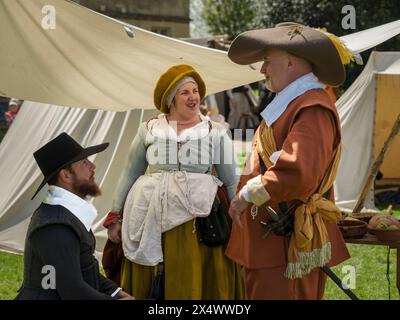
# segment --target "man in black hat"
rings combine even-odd
[[[45,177],[33,197],[34,197],[45,184],[49,183],[49,190],[45,199],[34,213],[31,220],[26,237],[24,261],[24,281],[21,289],[16,299],[31,299],[35,300],[44,299],[87,299],[96,300],[119,299],[134,299],[115,284],[100,274],[98,263],[94,256],[95,244],[95,238],[91,229],[93,222],[97,215],[97,209],[87,200],[88,196],[98,196],[101,192],[94,179],[96,166],[86,158],[102,151],[109,147],[107,143],[86,148],[82,147],[66,133],[63,133],[35,152],[34,157]]]

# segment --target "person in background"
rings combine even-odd
[[[200,110],[203,115],[207,116],[210,120],[220,124],[224,126],[225,128],[229,128],[229,124],[225,121],[225,117],[221,114],[220,115],[219,109],[215,95],[210,95],[204,98],[204,103],[200,105]]]
[[[19,111],[23,101],[13,98],[11,100],[10,98],[8,110],[5,114],[5,118],[8,126],[11,126],[17,115]]]
[[[228,119],[228,122],[230,126],[230,129],[239,129],[243,130],[250,129],[254,129],[258,127],[259,121],[258,116],[254,112],[255,102],[253,99],[251,88],[248,86],[241,86],[235,88],[231,90],[230,106],[230,111]]]
[[[10,99],[6,97],[0,96],[0,128],[4,127],[8,127],[7,122],[5,118],[5,114],[8,110],[8,106],[9,102]]]
[[[260,122],[262,121],[262,117],[261,114],[267,106],[270,102],[271,103],[274,98],[276,94],[277,93],[272,92],[267,88],[266,83],[264,80],[260,85],[260,93],[256,108],[257,112],[257,114],[259,117]]]

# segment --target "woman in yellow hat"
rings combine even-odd
[[[201,242],[197,220],[208,216],[212,208],[219,186],[223,184],[230,200],[234,197],[237,184],[236,166],[234,162],[232,142],[223,126],[208,120],[199,111],[200,101],[204,98],[206,91],[203,79],[191,66],[182,64],[171,67],[158,80],[154,92],[154,105],[162,112],[159,116],[141,125],[129,151],[129,160],[121,175],[114,200],[110,217],[114,217],[113,222],[108,229],[109,239],[115,243],[121,241],[125,257],[122,263],[120,286],[138,299],[155,298],[151,294],[152,286],[156,275],[163,271],[161,285],[164,299],[242,299],[244,294],[242,277],[237,265],[224,255],[225,244],[212,247]],[[123,208],[122,223],[119,215]]]

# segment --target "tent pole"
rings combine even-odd
[[[370,173],[365,183],[357,203],[353,210],[353,214],[359,212],[362,208],[369,189],[377,174],[379,169],[383,162],[384,156],[389,147],[389,146],[399,132],[400,128],[400,114],[398,114],[397,119],[393,126],[393,127],[380,152],[370,170]]]

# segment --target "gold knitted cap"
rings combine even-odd
[[[204,82],[199,73],[192,67],[188,65],[183,64],[173,66],[166,71],[159,79],[155,87],[153,96],[154,100],[155,107],[163,113],[170,113],[167,104],[167,98],[169,93],[174,87],[176,83],[182,79],[187,76],[193,77],[197,83],[200,95],[200,99],[203,99],[206,93],[206,87]]]

